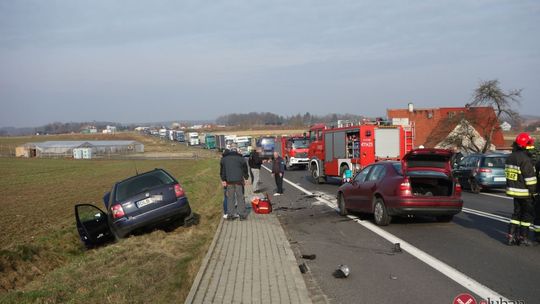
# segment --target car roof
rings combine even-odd
[[[120,181],[116,182],[116,184],[122,183],[130,180],[142,175],[152,172],[157,171],[161,171],[167,173],[164,169],[159,168],[155,168],[155,169],[140,173],[137,173],[137,174],[127,178]]]
[[[491,154],[486,154],[483,156],[488,157],[508,157],[509,155],[510,154],[500,153],[495,153]]]
[[[390,160],[383,160],[385,161],[381,161],[375,162],[374,163],[367,165],[369,166],[379,164],[394,164],[396,163],[401,164],[401,162],[400,161]]]
[[[469,157],[473,156],[486,157],[508,157],[509,155],[510,154],[502,153],[493,153],[487,154],[477,153],[473,153],[475,154],[470,154],[465,157]]]

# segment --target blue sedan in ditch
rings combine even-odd
[[[134,176],[116,183],[110,192],[107,192],[103,198],[106,212],[91,204],[75,204],[75,213],[77,228],[81,239],[86,247],[92,247],[106,242],[115,238],[118,239],[126,236],[135,231],[145,228],[164,225],[173,221],[182,221],[183,225],[188,225],[194,217],[184,190],[176,179],[163,169],[154,169],[154,170]]]

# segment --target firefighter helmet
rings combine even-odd
[[[519,134],[518,134],[515,140],[516,145],[524,149],[530,149],[534,148],[534,138],[529,135],[529,133],[523,132]]]

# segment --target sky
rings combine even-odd
[[[521,114],[540,115],[540,0],[452,0],[422,1],[346,0],[320,1],[196,0],[152,1],[0,0],[0,126],[31,127],[53,122],[85,121],[144,122],[194,120],[210,120],[227,113],[270,112],[285,115],[309,112],[313,114],[348,113],[369,116],[385,116],[387,108],[405,108],[410,101],[416,108],[462,106],[471,101],[473,90],[484,80],[498,79],[504,90],[523,89],[520,107],[515,107]]]

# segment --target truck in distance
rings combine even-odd
[[[294,168],[306,168],[309,163],[308,153],[309,149],[309,139],[304,135],[295,135],[291,136],[282,136],[278,138],[277,142],[278,150],[284,159],[285,161],[285,166],[287,170]]]
[[[275,149],[276,142],[276,138],[272,136],[263,136],[262,138],[261,136],[257,142],[257,147],[261,147],[261,157],[265,159],[270,159],[273,157],[273,153]]]
[[[309,160],[309,170],[315,182],[320,183],[325,182],[327,177],[342,177],[347,170],[358,171],[375,162],[382,160],[401,160],[405,154],[413,149],[414,133],[411,126],[386,126],[377,121],[359,124],[350,124],[335,128],[331,128],[323,124],[314,125],[310,129],[310,141],[308,154]]]
[[[193,146],[199,145],[199,136],[197,132],[192,132],[188,133],[189,139],[188,145]]]

